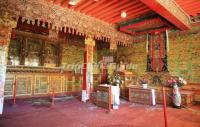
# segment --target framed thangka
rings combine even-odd
[[[167,54],[167,49],[168,37],[167,32],[160,32],[162,33],[154,34],[156,33],[148,34],[147,37],[147,42],[146,46],[147,50],[147,71],[150,72],[158,72],[156,71],[162,72],[166,72],[168,71]]]
[[[51,67],[56,67],[58,63],[58,47],[52,44],[48,43],[46,43],[45,50],[45,55],[44,66]]]
[[[26,53],[25,58],[25,65],[28,66],[39,66],[40,64],[40,53],[42,49],[41,50],[42,46],[42,42],[40,40],[36,40],[29,38],[27,38],[26,46],[24,47],[26,47],[25,50],[25,55]]]
[[[20,64],[20,55],[21,45],[22,47],[21,42],[22,40],[19,38],[15,38],[17,39],[11,39],[10,44],[8,48],[8,55],[7,64],[10,65],[15,65],[13,66],[18,65]]]

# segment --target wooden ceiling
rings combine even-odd
[[[196,15],[200,14],[200,0],[175,0],[186,13],[191,16],[196,16]]]
[[[190,24],[185,24],[185,22],[180,20],[182,20],[180,16],[175,15],[168,9],[166,9],[170,7],[165,8],[155,0],[73,0],[76,1],[80,1],[75,5],[73,6],[69,4],[70,0],[46,0],[60,6],[64,7],[62,8],[67,8],[72,9],[81,13],[83,13],[104,21],[114,25],[117,24],[121,27],[120,24],[122,23],[126,23],[139,17],[153,13],[156,13],[165,19],[178,28],[182,30],[190,29]],[[179,10],[184,10],[181,12],[185,14],[186,17],[190,16],[191,17],[187,19],[193,22],[200,21],[195,19],[200,19],[200,0],[174,0],[175,2],[171,1],[176,5]],[[124,11],[128,14],[126,18],[121,18],[121,12]]]
[[[91,16],[109,23],[111,24],[115,24],[120,22],[135,18],[141,15],[143,15],[151,11],[151,9],[144,4],[139,0],[81,0],[74,6],[69,5],[69,1],[71,0],[46,0],[55,4],[57,4],[63,7],[66,7],[82,13],[84,13]],[[122,18],[121,16],[121,12],[124,11],[127,13],[127,17],[126,18]]]

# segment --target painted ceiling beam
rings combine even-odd
[[[187,4],[199,2],[196,0],[190,0],[178,1],[176,0],[177,3],[181,6],[187,5]]]
[[[117,15],[106,20],[111,20],[116,19],[117,21],[117,19],[121,20],[131,18],[132,15],[137,15],[139,12],[139,14],[143,13],[144,9],[145,11],[148,10],[149,11],[150,10],[147,6],[143,6],[143,7],[136,8],[132,10],[127,11],[127,17],[125,18],[123,18],[119,15]]]
[[[69,0],[65,0],[61,2],[61,6],[63,7],[67,6],[68,8]]]
[[[154,11],[160,15],[173,24],[178,28],[181,30],[187,30],[191,29],[191,24],[189,16],[178,6],[177,7],[177,3],[173,0],[139,0],[145,4]]]
[[[75,8],[76,11],[80,11],[85,8],[92,4],[94,1],[88,0],[87,0],[83,3],[85,4],[80,4],[80,6],[76,7]]]
[[[72,6],[72,5],[68,7],[71,9],[77,8],[79,6],[86,1],[82,0],[81,0],[74,6]]]
[[[129,15],[133,13],[131,12],[135,13],[138,9],[141,10],[142,8],[145,9],[148,7],[146,6],[145,6],[142,4],[136,4],[138,5],[131,7],[133,8],[126,9],[127,16],[129,16]],[[114,15],[103,18],[99,18],[103,20],[108,20],[113,18],[114,17],[118,17],[122,18],[120,15],[121,12],[115,14]]]
[[[118,2],[118,0],[114,0],[112,1],[108,1],[110,2],[103,3],[100,5],[95,9],[90,11],[88,14],[94,16],[94,18],[96,14],[102,10],[103,10],[109,7]]]
[[[132,2],[128,1],[130,2],[125,1],[121,1],[123,2],[116,4],[116,6],[115,7],[111,7],[106,10],[106,9],[101,12],[103,13],[100,13],[95,17],[99,18],[103,18],[105,16],[106,17],[110,15],[112,15],[112,14],[117,12],[118,13],[119,11],[119,15],[121,13],[120,10],[121,12],[124,7],[125,9],[127,5],[130,6],[130,4],[133,5]]]
[[[199,11],[200,13],[200,8],[199,10],[194,10],[189,12],[191,16],[192,15],[193,16],[198,15]]]
[[[121,19],[121,16],[116,17],[108,21],[114,24],[115,23],[122,21],[126,21],[134,18],[137,17],[142,14],[146,13],[150,11],[149,8],[143,9],[143,8],[136,11],[131,14],[127,14],[127,17],[123,19],[122,17]]]
[[[111,20],[108,21],[114,24],[122,21],[128,21],[129,20],[137,17],[150,11],[148,10],[150,9],[144,9],[146,10],[141,10],[136,12],[132,14],[128,14],[129,16],[125,18],[122,18],[116,17]]]
[[[100,15],[96,17],[101,18],[105,18],[109,16],[110,15],[116,14],[120,15],[122,10],[125,11],[127,11],[127,9],[132,8],[136,5],[139,5],[143,3],[136,1],[134,2],[127,3],[123,6],[120,6],[120,7],[107,12],[105,15]]]
[[[64,0],[54,0],[53,4],[54,3],[55,4],[59,4]]]
[[[187,6],[183,6],[181,7],[185,10],[192,9],[196,7],[196,8],[200,8],[200,1],[199,3],[193,4],[191,4]]]
[[[108,0],[102,0],[97,2],[92,6],[90,6],[83,10],[82,11],[82,12],[87,13],[96,8],[100,6],[102,5],[100,4],[106,4],[104,3]]]

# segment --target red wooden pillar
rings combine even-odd
[[[86,77],[87,71],[87,49],[85,46],[84,53],[84,58],[83,71],[83,76],[82,89],[82,101],[86,102],[87,98],[87,90],[86,92],[87,85],[87,81]]]
[[[152,62],[152,69],[154,72],[154,44],[153,35],[151,35],[151,50]]]
[[[162,52],[162,44],[161,35],[160,32],[158,36],[160,37],[158,37],[159,45],[159,71],[162,71],[162,58],[161,60]]]
[[[163,59],[165,55],[164,50],[165,46],[164,48],[164,40],[165,42],[164,38],[163,33],[161,33],[160,37],[161,43],[161,47],[160,45],[161,49],[160,48],[161,52],[160,50],[161,57],[160,55],[161,63],[160,62],[161,66],[160,64],[161,68],[161,71],[163,71],[162,68],[163,70],[163,66],[164,64],[162,60]]]
[[[166,100],[165,91],[164,87],[162,87],[163,101],[163,109],[164,117],[164,121],[165,127],[168,127],[167,122],[167,118],[166,105]]]
[[[85,44],[84,59],[84,64],[83,75],[82,94],[82,101],[85,102],[89,99],[90,99],[90,93],[92,93],[93,89],[93,47],[95,46],[95,42],[92,37],[91,38],[90,36],[85,39]]]

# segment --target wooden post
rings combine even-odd
[[[111,92],[111,86],[109,86],[109,90],[108,93],[109,91],[108,96],[109,94],[108,98],[109,97],[108,101],[110,102],[108,102],[109,106],[109,111],[110,113],[112,106],[111,108],[112,98],[113,100]]]
[[[53,83],[52,88],[52,101],[51,105],[54,106],[54,102],[55,92],[55,83]]]
[[[16,103],[16,91],[17,83],[17,79],[15,75],[15,80],[13,84],[13,105],[17,104]]]
[[[162,90],[163,98],[163,107],[164,117],[165,127],[168,127],[167,122],[167,118],[166,105],[166,99],[164,86],[162,86]]]

